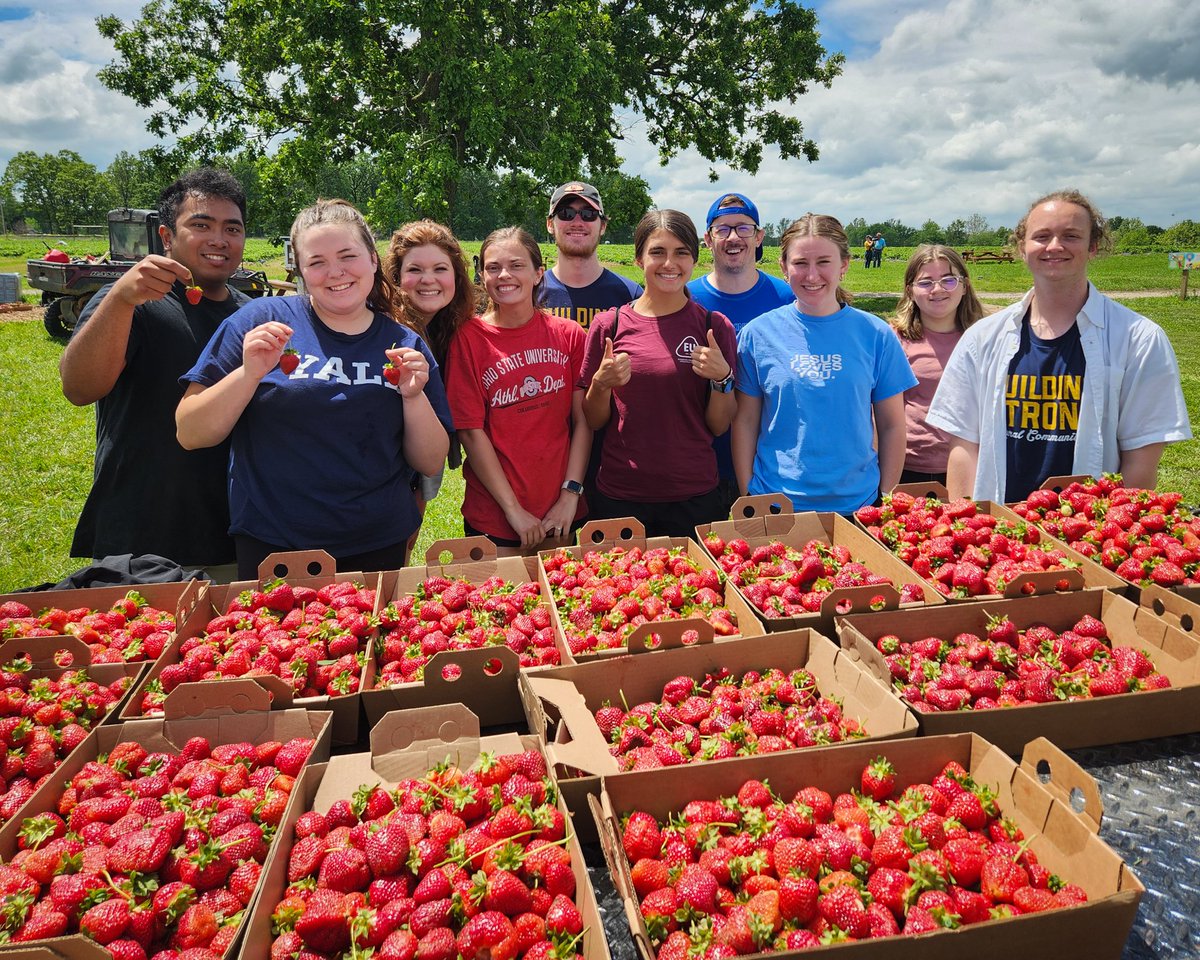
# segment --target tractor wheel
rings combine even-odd
[[[61,298],[50,303],[45,309],[43,324],[47,332],[52,338],[65,340],[70,338],[74,328],[74,318],[67,319],[63,314],[63,306],[66,301]]]

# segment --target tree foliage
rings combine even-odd
[[[246,146],[261,153],[286,140],[289,162],[311,171],[368,153],[380,160],[382,179],[374,198],[382,209],[445,217],[468,171],[492,170],[530,177],[540,188],[591,172],[615,170],[622,121],[635,114],[664,161],[693,145],[708,161],[756,172],[768,144],[785,157],[817,157],[817,147],[788,107],[814,83],[829,84],[841,70],[842,55],[828,55],[820,43],[815,13],[791,0],[533,0],[520,4],[465,0],[432,3],[416,0],[151,0],[131,24],[103,15],[97,27],[116,47],[118,57],[99,74],[104,83],[152,111],[148,128],[162,137],[178,136],[185,151],[201,156],[235,152]]]
[[[32,151],[23,151],[11,158],[5,169],[3,182],[8,193],[20,203],[21,211],[26,218],[35,220],[43,232],[68,232],[74,224],[104,223],[106,213],[115,200],[109,179],[101,176],[98,170],[74,151],[62,150],[55,154],[38,154]]]

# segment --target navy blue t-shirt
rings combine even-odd
[[[1004,498],[1007,503],[1023,500],[1049,477],[1068,475],[1072,473],[1085,366],[1085,360],[1078,325],[1074,323],[1060,338],[1045,340],[1032,333],[1028,312],[1022,323],[1019,349],[1010,364],[1006,392],[1007,473]]]
[[[585,287],[567,287],[548,269],[545,274],[542,307],[547,313],[576,321],[584,329],[588,328],[594,316],[606,310],[626,304],[639,297],[644,290],[640,285],[606,268],[597,280]]]

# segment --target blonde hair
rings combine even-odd
[[[786,265],[788,249],[793,242],[804,237],[817,237],[829,240],[838,248],[843,264],[849,263],[850,257],[849,241],[843,226],[834,216],[822,215],[809,212],[792,223],[785,231],[780,242],[780,262],[786,273]],[[854,296],[839,284],[835,293],[838,304],[844,305],[852,303]]]
[[[464,253],[458,241],[448,227],[427,219],[407,223],[395,231],[383,256],[383,271],[393,286],[392,316],[399,322],[411,328],[426,340],[439,364],[444,366],[450,342],[458,330],[472,315],[477,305],[478,293],[470,279]],[[450,260],[454,277],[454,294],[450,302],[425,321],[413,307],[401,284],[404,258],[418,246],[435,246],[444,252]]]
[[[911,256],[906,267],[903,293],[896,310],[893,325],[900,337],[912,341],[919,341],[925,336],[919,309],[911,295],[912,284],[923,267],[938,260],[945,260],[953,273],[961,279],[964,285],[964,292],[955,315],[955,322],[957,330],[964,331],[984,315],[984,309],[971,283],[965,263],[955,250],[940,244],[922,244]]]
[[[391,282],[383,272],[382,263],[376,251],[374,237],[362,214],[348,201],[336,198],[318,200],[298,213],[290,229],[290,239],[296,263],[300,263],[301,238],[305,232],[314,227],[324,225],[342,225],[349,226],[358,233],[358,237],[375,259],[375,273],[373,286],[368,298],[368,305],[377,311],[390,312],[394,297],[394,292]]]
[[[1029,214],[1035,209],[1043,204],[1053,202],[1062,202],[1074,204],[1084,209],[1088,214],[1090,225],[1089,246],[1099,252],[1109,252],[1113,245],[1107,221],[1090,199],[1077,190],[1069,188],[1052,192],[1034,201],[1019,222],[1010,237],[1010,244],[1017,248],[1025,241]]]

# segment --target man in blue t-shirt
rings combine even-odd
[[[547,229],[558,250],[556,262],[544,275],[543,306],[549,313],[575,320],[586,330],[595,314],[635,300],[643,291],[639,284],[601,266],[597,250],[608,223],[600,195],[595,186],[574,180],[558,187],[552,195],[547,216]]]
[[[756,265],[762,256],[762,244],[765,236],[756,205],[743,194],[727,193],[717,198],[709,208],[704,239],[713,256],[713,271],[706,276],[692,280],[687,286],[692,298],[707,309],[721,313],[729,318],[737,332],[757,316],[793,302],[796,298],[787,283],[760,270]],[[737,496],[737,485],[730,448],[730,436],[728,432],[714,440],[720,478],[719,488],[726,516]]]
[[[876,232],[873,248],[874,261],[876,268],[880,268],[882,260],[883,252],[886,247],[886,241],[881,232]]]

